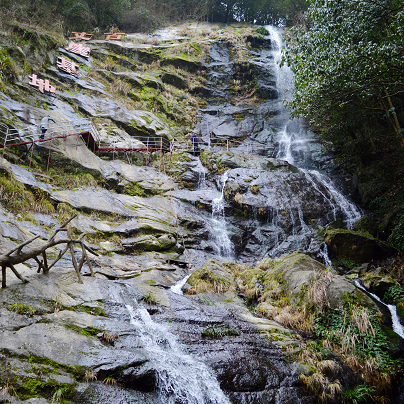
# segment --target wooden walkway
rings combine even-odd
[[[0,148],[3,148],[2,155],[3,158],[7,147],[27,145],[26,157],[30,157],[29,164],[30,168],[35,144],[46,144],[48,151],[47,171],[48,172],[53,139],[66,139],[73,136],[77,136],[76,149],[79,144],[80,138],[89,150],[97,154],[112,154],[113,161],[116,154],[121,153],[125,154],[129,164],[133,162],[133,152],[149,153],[154,152],[160,152],[160,160],[164,153],[175,151],[189,153],[197,156],[204,150],[211,150],[215,151],[226,150],[237,153],[261,155],[267,157],[276,157],[276,148],[255,142],[238,141],[230,139],[210,138],[206,141],[199,139],[199,150],[195,151],[192,144],[191,139],[180,141],[175,140],[171,141],[165,138],[155,136],[131,137],[127,139],[103,140],[98,131],[91,121],[84,118],[73,122],[67,121],[50,124],[49,128],[42,139],[40,127],[36,125],[31,125],[17,129],[0,122]]]

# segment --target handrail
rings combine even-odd
[[[84,118],[80,118],[73,121],[60,121],[51,124],[45,135],[45,139],[40,139],[40,125],[26,125],[19,128],[13,128],[0,121],[0,147],[4,148],[9,146],[40,142],[50,140],[54,138],[61,138],[86,132],[92,136],[94,151],[103,152],[136,151],[151,152],[160,150],[166,152],[180,151],[185,152],[190,152],[195,151],[191,139],[180,141],[176,139],[170,141],[165,138],[157,136],[132,136],[127,139],[118,138],[105,141],[102,139],[98,130],[91,120]],[[256,142],[235,140],[227,138],[223,139],[219,138],[210,138],[206,141],[202,139],[198,140],[198,148],[204,150],[214,150],[218,148],[234,151],[246,153],[264,154],[271,157],[276,157],[276,151],[275,147]],[[90,138],[86,137],[88,147]]]
[[[233,151],[249,153],[258,153],[260,152],[270,156],[271,157],[276,157],[276,150],[275,146],[271,146],[264,144],[256,142],[248,141],[240,141],[227,138],[224,139],[216,138],[215,139],[209,138],[208,141],[198,140],[198,148],[204,150],[214,150],[218,148],[225,149],[229,151]],[[187,139],[186,141],[173,140],[171,143],[172,150],[187,152],[194,151],[194,146],[192,143],[192,141]]]

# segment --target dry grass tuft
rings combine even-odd
[[[321,373],[315,373],[309,376],[306,376],[302,374],[299,377],[299,381],[303,384],[310,394],[316,396],[320,403],[329,403],[336,402],[340,397],[342,393],[342,387],[338,379],[330,383],[328,378]]]
[[[317,367],[320,372],[328,376],[333,376],[337,374],[341,369],[340,365],[334,361],[330,360],[323,360],[318,362],[317,363]]]
[[[317,396],[322,396],[323,393],[326,389],[329,383],[328,379],[322,374],[320,373],[315,373],[309,376],[302,375],[304,374],[299,375],[299,380],[306,388],[309,392],[311,394]]]
[[[214,273],[209,271],[210,270],[204,270],[195,272],[190,278],[188,282],[192,285],[192,289],[188,290],[187,294],[196,294],[200,293],[213,292],[222,294],[234,288],[234,286],[229,280],[219,277],[215,277]]]
[[[329,305],[327,298],[327,291],[328,287],[331,283],[332,279],[332,275],[331,271],[327,270],[328,271],[323,271],[319,273],[315,279],[313,279],[311,284],[307,293],[308,299],[318,306],[320,310]]]
[[[95,381],[97,380],[97,376],[94,374],[92,370],[88,369],[85,373],[84,376],[85,380],[87,383],[90,382]]]
[[[373,336],[375,336],[375,331],[371,323],[368,311],[364,308],[355,307],[352,311],[351,317],[351,321],[355,324],[357,325],[359,332],[365,334],[369,334]]]

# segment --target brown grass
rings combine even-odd
[[[307,294],[308,299],[318,306],[321,311],[324,307],[329,305],[327,297],[327,290],[332,280],[332,272],[327,270],[319,272],[317,276],[313,279],[309,288]]]
[[[372,325],[370,320],[368,311],[364,308],[360,308],[356,307],[352,310],[351,319],[351,321],[356,324],[360,333],[366,334],[370,334],[374,336],[375,336],[375,331]]]

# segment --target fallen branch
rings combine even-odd
[[[79,283],[83,283],[80,272],[85,261],[87,262],[92,276],[95,275],[88,256],[87,251],[97,256],[99,255],[85,244],[82,240],[86,233],[81,234],[78,239],[73,239],[67,226],[77,215],[74,215],[53,232],[46,242],[42,245],[29,248],[23,252],[23,248],[27,246],[40,237],[38,235],[14,248],[5,254],[0,256],[0,265],[2,269],[2,288],[6,288],[6,269],[8,268],[23,282],[27,284],[28,280],[22,277],[15,268],[14,265],[22,263],[30,259],[34,259],[38,265],[37,274],[42,270],[44,275],[48,274],[50,269],[59,261],[68,250],[70,250],[72,262],[77,274]],[[61,244],[66,244],[63,250],[59,251],[58,257],[49,265],[46,250]],[[82,256],[78,264],[74,252],[74,245],[81,246]],[[67,238],[57,239],[56,236],[61,232],[67,232]]]

